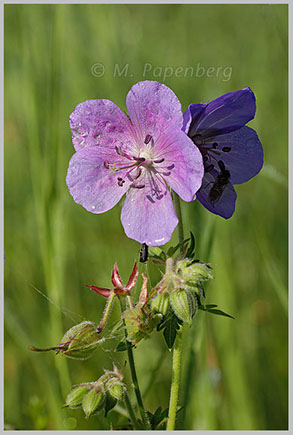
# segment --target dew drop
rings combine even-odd
[[[96,208],[94,205],[90,208],[93,210],[97,209]]]

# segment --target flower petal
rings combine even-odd
[[[187,135],[189,130],[192,131],[193,127],[192,129],[191,122],[195,125],[197,121],[199,116],[207,104],[190,104],[188,108],[186,110],[183,115],[183,125],[182,129]]]
[[[230,180],[232,184],[238,184],[246,182],[256,175],[261,169],[263,165],[263,148],[256,132],[252,129],[246,126],[236,131],[223,135],[218,136],[211,142],[218,142],[217,150],[230,149],[228,152],[221,152],[221,156],[216,158],[223,161],[231,176]]]
[[[218,174],[214,169],[213,171],[206,173],[203,180],[203,185],[201,189],[197,192],[196,197],[201,203],[204,207],[213,213],[221,216],[226,219],[230,218],[233,214],[235,210],[235,204],[237,196],[232,184],[229,182],[223,190],[217,201],[212,202],[209,197],[209,192],[213,187]]]
[[[134,148],[133,141],[132,127],[129,120],[122,110],[111,101],[103,99],[97,100],[88,100],[76,106],[69,119],[72,132],[72,140],[76,151],[91,146],[110,147],[114,148],[117,143],[122,142],[125,147]]]
[[[126,103],[128,112],[135,130],[138,144],[144,145],[145,138],[149,135],[156,141],[163,132],[170,127],[182,129],[183,117],[181,109],[181,105],[177,97],[172,90],[163,84],[155,81],[143,81],[137,83],[132,87],[127,96]]]
[[[199,150],[188,136],[181,130],[175,131],[170,129],[157,143],[154,150],[157,159],[164,158],[164,162],[158,166],[158,171],[175,192],[185,201],[192,201],[195,194],[201,186],[204,169],[202,156]]]
[[[249,87],[243,89],[238,91],[225,94],[207,104],[194,125],[194,128],[189,130],[189,136],[193,136],[195,134],[201,134],[205,137],[209,137],[221,134],[225,134],[241,128],[248,122],[254,118],[256,107],[254,94]]]
[[[89,147],[75,153],[72,157],[70,161],[66,179],[67,186],[75,202],[81,205],[87,210],[93,213],[102,213],[107,211],[117,204],[120,199],[129,188],[130,182],[126,176],[123,186],[118,185],[116,176],[110,170],[105,168],[105,161],[111,161],[113,155],[113,151],[104,154],[99,147]],[[121,172],[121,177],[123,177],[125,170]]]
[[[159,246],[167,243],[170,239],[175,228],[178,223],[178,220],[175,214],[173,206],[170,192],[166,189],[159,199],[151,194],[150,180],[146,177],[146,187],[142,189],[131,188],[128,193],[122,208],[121,219],[126,235],[140,243],[145,243],[149,246]]]

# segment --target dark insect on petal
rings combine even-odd
[[[231,147],[223,147],[222,150],[224,152],[230,152],[231,151]]]

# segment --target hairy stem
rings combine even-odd
[[[175,430],[176,415],[180,381],[181,360],[182,346],[182,326],[177,334],[174,345],[173,349],[172,372],[172,378],[170,398],[169,407],[169,413],[168,417],[167,430]],[[178,231],[178,242],[181,243],[184,239],[184,233],[180,200],[179,196],[174,192],[174,199],[175,211],[177,216],[179,220],[177,231]],[[181,246],[181,251],[183,250],[183,246]]]
[[[127,351],[130,370],[132,381],[133,386],[135,393],[141,418],[144,425],[145,429],[151,429],[144,406],[138,382],[135,365],[133,353],[131,343],[127,339],[127,335],[128,337],[125,321],[123,317],[124,307],[125,309],[125,303],[121,296],[119,298],[120,306],[123,324],[125,334]]]
[[[134,430],[140,429],[139,428],[137,421],[136,416],[135,414],[127,391],[125,391],[124,397],[124,401],[129,414],[130,419],[133,425]]]

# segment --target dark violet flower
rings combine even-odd
[[[112,208],[127,193],[122,209],[121,220],[127,236],[150,246],[162,245],[170,240],[172,233],[178,222],[173,206],[169,186],[185,201],[192,201],[202,183],[203,165],[201,154],[190,138],[182,131],[183,117],[179,100],[169,88],[159,82],[145,81],[135,84],[127,95],[126,104],[130,119],[111,101],[103,99],[86,101],[78,105],[70,117],[70,125],[73,136],[73,142],[76,152],[70,160],[66,181],[74,201],[93,213],[102,213]]]
[[[202,186],[196,194],[196,198],[210,211],[227,219],[231,217],[235,209],[236,194],[233,185],[244,183],[256,175],[261,169],[263,165],[263,149],[256,132],[244,125],[254,118],[256,108],[255,97],[252,91],[248,87],[238,91],[228,93],[210,102],[203,104],[191,104],[184,114],[184,130],[199,149],[203,157],[205,171]]]

